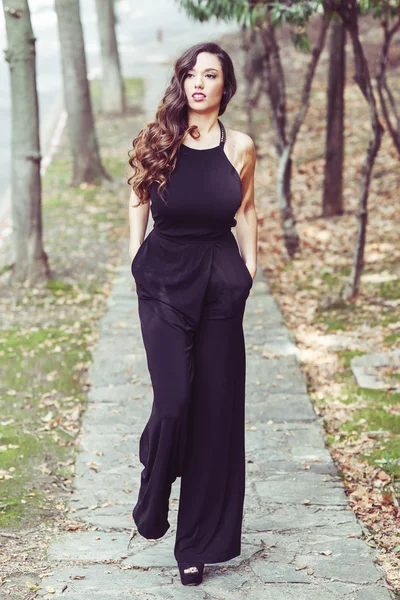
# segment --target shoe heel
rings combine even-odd
[[[178,562],[178,567],[182,585],[197,585],[202,583],[203,577],[204,568],[204,564],[194,564],[183,562]],[[196,567],[197,571],[185,573],[184,570],[191,567]]]

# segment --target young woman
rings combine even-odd
[[[132,516],[138,532],[147,539],[159,539],[170,527],[168,520],[171,485],[179,475],[181,483],[174,554],[184,586],[201,583],[205,563],[219,563],[240,555],[242,519],[245,488],[245,349],[243,331],[243,318],[246,301],[252,287],[257,265],[257,223],[254,202],[254,174],[256,159],[253,141],[248,135],[225,127],[218,117],[223,114],[236,89],[234,69],[229,55],[216,43],[202,43],[189,48],[176,62],[173,75],[153,120],[134,139],[129,161],[134,171],[129,207],[131,271],[136,284],[140,323],[154,395],[152,410],[139,442],[139,457],[143,467],[137,501]],[[154,227],[145,239],[150,200]],[[237,241],[231,230],[236,225]]]

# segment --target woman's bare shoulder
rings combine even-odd
[[[247,134],[243,132],[233,129],[227,128],[228,135],[230,136],[236,148],[241,154],[246,155],[250,155],[254,153],[255,149],[254,143],[252,138]]]

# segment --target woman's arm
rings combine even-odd
[[[129,200],[129,219],[130,235],[129,252],[130,260],[132,261],[144,239],[145,234],[147,227],[148,219],[149,215],[150,201],[143,204],[138,204],[139,200],[132,188]]]
[[[257,266],[257,243],[258,239],[257,226],[257,219],[254,201],[254,178],[256,162],[256,153],[253,140],[245,134],[242,134],[243,138],[243,165],[240,175],[242,183],[242,203],[235,217],[237,222],[236,228],[238,243],[241,255],[253,279],[255,277]]]

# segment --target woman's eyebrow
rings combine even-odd
[[[218,72],[218,70],[214,68],[208,68],[203,70],[205,71],[203,72],[210,71],[214,71]],[[197,70],[195,68],[191,68],[190,70],[189,68],[189,71],[193,70]]]

